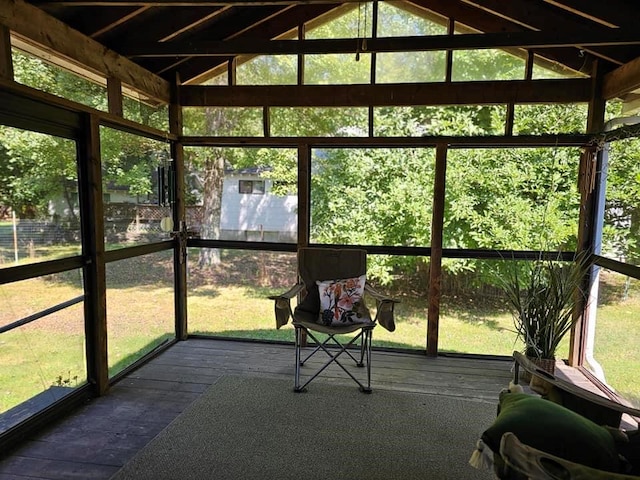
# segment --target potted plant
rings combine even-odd
[[[553,374],[555,367],[555,355],[560,342],[571,329],[577,319],[576,307],[585,304],[587,297],[584,287],[586,275],[591,264],[585,255],[577,255],[572,262],[563,262],[555,259],[543,258],[527,263],[524,273],[515,267],[513,273],[504,283],[503,287],[512,310],[517,336],[525,344],[524,354],[540,367]]]

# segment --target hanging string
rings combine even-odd
[[[367,28],[368,6],[368,2],[365,2],[364,7],[364,26],[362,36],[362,50],[365,51],[367,50],[367,37],[368,33]]]
[[[358,8],[357,30],[356,41],[356,54],[355,59],[357,63],[360,59],[360,35],[361,15],[361,11],[362,3],[359,3]]]

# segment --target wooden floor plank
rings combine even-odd
[[[29,439],[0,461],[0,480],[63,479],[106,480],[151,440],[213,384],[226,375],[240,375],[290,379],[293,389],[294,350],[292,345],[196,338],[180,342],[120,380],[106,395],[88,402],[72,414]],[[428,357],[422,354],[374,350],[372,364],[372,385],[374,389],[383,389],[471,399],[482,402],[496,403],[500,390],[506,387],[511,377],[511,362],[491,359],[455,357]],[[356,386],[341,370],[332,365],[317,381]],[[320,356],[315,356],[302,371],[309,371],[325,360]]]

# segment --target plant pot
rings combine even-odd
[[[552,388],[552,384],[547,381],[544,377],[546,372],[551,379],[554,379],[555,365],[555,359],[537,358],[532,358],[531,361],[535,364],[537,369],[543,372],[542,375],[531,375],[531,378],[529,382],[529,386],[531,390],[543,396],[543,397],[547,396]]]
[[[526,358],[538,368],[545,371],[554,376],[555,368],[555,359],[547,359],[526,355]],[[522,383],[527,384],[531,382],[534,377],[531,373],[523,368],[520,371],[519,378]]]
[[[528,357],[537,367],[543,370],[552,375],[556,374],[555,373],[555,366],[556,362],[555,358],[548,358]]]

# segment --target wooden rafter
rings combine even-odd
[[[183,32],[181,39],[192,42],[198,42],[212,37],[211,31],[215,31],[215,40],[225,41],[244,35],[253,35],[256,39],[263,36],[256,33],[250,33],[254,27],[258,32],[266,23],[260,20],[266,16],[272,19],[278,14],[289,10],[285,5],[285,8],[275,7],[267,9],[253,9],[239,18],[236,10],[229,8],[221,9],[221,13],[214,25],[213,18],[204,24],[200,24],[198,28]],[[208,72],[219,67],[227,62],[227,58],[216,61],[208,61],[204,64],[188,55],[182,58],[160,59],[154,59],[150,62],[141,61],[141,64],[160,74],[171,76],[179,69],[181,78],[184,83],[194,82],[196,77],[198,82],[208,78]],[[209,31],[204,28],[208,23]]]
[[[164,8],[151,8],[125,23],[121,24],[119,28],[112,29],[96,39],[116,50],[120,53],[121,47],[129,44],[143,42],[161,42],[177,38],[185,32],[197,31],[200,26],[214,19],[225,10],[221,8],[212,7],[204,9],[173,9],[176,11],[168,11]]]
[[[583,21],[579,18],[564,11],[536,2],[505,2],[501,0],[462,0],[469,5],[492,14],[499,18],[520,24],[524,27],[535,30],[549,30],[558,29],[566,32],[585,33],[591,33],[593,27]],[[598,57],[613,63],[621,64],[619,51],[611,50],[612,46],[595,49],[584,46],[584,50]]]
[[[578,16],[609,27],[632,28],[637,27],[637,12],[626,2],[618,0],[607,0],[606,2],[598,0],[544,0],[545,2]]]
[[[432,12],[446,18],[451,18],[455,20],[457,29],[466,32],[503,33],[512,32],[520,32],[530,30],[515,22],[497,17],[488,12],[475,8],[468,4],[446,0],[410,0],[409,4],[412,5],[412,11],[419,11]],[[585,60],[579,57],[575,48],[537,49],[536,53],[546,59],[566,66],[574,71],[578,71],[584,66]]]
[[[141,7],[135,9],[124,15],[119,15],[115,18],[103,24],[99,27],[90,27],[85,23],[86,26],[84,31],[94,39],[116,28],[121,25],[123,25],[140,15],[149,9],[151,7]],[[95,21],[105,20],[102,18],[95,19]],[[89,18],[93,18],[93,16]]]
[[[245,30],[241,36],[235,36],[233,41],[240,41],[244,38],[258,38],[296,38],[299,25],[306,25],[310,22],[325,22],[337,15],[348,10],[351,6],[345,7],[335,3],[331,4],[313,5],[303,7],[298,7],[291,9],[283,9],[281,17],[273,17],[270,23],[262,23],[249,30]],[[227,63],[228,58],[219,57],[215,59],[207,58],[194,58],[189,62],[181,66],[180,70],[184,85],[198,83],[219,74]],[[236,57],[236,63],[242,63],[252,56],[244,56],[240,58]]]
[[[138,65],[101,45],[94,40],[52,17],[41,10],[21,0],[0,0],[0,24],[42,45],[107,77],[114,77],[156,99],[167,102],[169,98],[169,86],[168,82],[144,69]]]
[[[603,97],[608,100],[613,98],[620,97],[633,91],[640,88],[640,56],[634,60],[605,75],[603,85]]]

